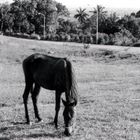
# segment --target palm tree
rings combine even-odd
[[[99,5],[96,6],[98,7],[93,9],[95,10],[89,12],[93,13],[93,15],[91,17],[91,21],[94,21],[92,23],[93,25],[96,21],[96,44],[98,44],[98,33],[99,29],[98,29],[100,25],[102,22],[103,21],[105,20],[107,13],[107,11],[103,10],[106,8]]]
[[[107,15],[107,11],[105,11],[105,7],[101,6],[102,5],[97,5],[97,8],[94,8],[94,10],[89,12],[93,13],[93,16],[97,16],[98,13],[98,15],[99,20],[101,20],[105,19]]]
[[[86,23],[85,22],[87,19],[88,15],[85,11],[87,10],[85,9],[79,8],[81,9],[77,10],[77,14],[73,16],[75,17],[73,18],[79,19],[77,20],[81,23],[80,24]]]
[[[119,19],[119,18],[116,13],[112,13],[112,15],[111,13],[109,18],[112,23],[116,23]]]

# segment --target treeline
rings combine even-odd
[[[3,32],[10,31],[8,32],[21,33],[25,33],[30,34],[35,33],[41,35],[43,34],[44,18],[45,16],[45,32],[48,33],[55,33],[58,27],[59,26],[58,21],[61,16],[66,17],[64,16],[69,16],[69,12],[67,8],[63,5],[60,3],[55,2],[57,1],[47,0],[14,0],[14,2],[10,4],[7,3],[3,4],[0,5],[0,23],[1,31]]]
[[[140,11],[126,15],[120,18],[116,13],[108,14],[105,8],[99,5],[91,11],[84,9],[78,8],[73,18],[70,17],[70,13],[66,7],[62,4],[52,0],[14,0],[14,2],[10,4],[6,3],[0,5],[0,28],[1,32],[7,35],[26,38],[39,39],[58,41],[68,41],[86,43],[96,43],[97,14],[98,12],[98,44],[125,45],[132,45],[140,39]],[[43,27],[45,22],[45,28]]]

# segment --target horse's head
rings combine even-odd
[[[73,100],[73,102],[67,102],[62,99],[62,103],[63,102],[65,109],[64,107],[64,112],[63,112],[65,127],[65,132],[64,130],[65,135],[70,136],[71,134],[74,130],[73,131],[74,127],[76,118],[76,107],[75,109],[76,104]]]

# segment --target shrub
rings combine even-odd
[[[79,36],[76,34],[74,38],[74,42],[81,42],[79,40]]]
[[[93,34],[91,35],[93,44],[97,43],[96,42],[96,34]]]
[[[84,35],[84,42],[82,43],[87,43],[87,35]]]
[[[99,33],[98,36],[98,44],[105,44],[103,45],[108,44],[109,40],[109,36],[107,34],[103,33]]]
[[[93,43],[93,39],[91,35],[87,35],[86,34],[84,43]]]
[[[109,36],[109,40],[108,45],[114,45],[115,42],[115,38],[113,34],[110,34]]]
[[[51,34],[46,34],[46,36],[44,40],[51,40]],[[43,36],[43,38],[44,38],[44,37]]]
[[[79,36],[79,41],[80,43],[84,43],[84,35],[82,34],[80,35]]]
[[[114,39],[115,37],[114,41],[115,39],[114,44],[116,45],[125,46],[129,46],[133,44],[135,42],[136,42],[137,39],[131,34],[131,32],[125,29],[124,29],[119,32],[114,34]]]
[[[62,32],[60,35],[60,41],[65,41],[65,36]]]
[[[30,38],[33,39],[40,40],[41,38],[38,34],[34,34],[34,33],[30,35]]]
[[[54,40],[56,41],[60,41],[60,36],[57,34],[56,33]]]
[[[53,41],[55,40],[55,35],[53,34],[50,35],[50,40]]]
[[[71,37],[70,41],[73,42],[80,42],[79,36],[76,34],[70,34],[70,39]]]
[[[13,35],[14,37],[23,38],[23,34],[21,33],[14,33]]]
[[[140,42],[136,43],[135,44],[134,42],[133,47],[140,47]]]
[[[8,30],[6,30],[4,34],[4,35],[9,36],[11,36],[11,32]]]
[[[25,38],[29,39],[30,37],[30,35],[25,33],[22,34],[23,38]]]
[[[71,36],[67,34],[65,34],[65,41],[70,41],[71,40]]]
[[[75,38],[75,34],[70,34],[71,40],[69,41],[74,42]]]
[[[0,31],[0,35],[3,35],[3,33],[4,32]]]

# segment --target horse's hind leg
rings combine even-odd
[[[40,90],[40,86],[39,85],[35,83],[35,86],[32,93],[32,98],[34,109],[35,114],[35,118],[39,119],[38,120],[38,122],[42,120],[41,119],[39,115],[37,104],[38,95]]]
[[[33,84],[34,83],[28,83],[26,82],[25,88],[23,96],[23,100],[25,109],[25,115],[26,121],[29,125],[30,122],[29,117],[27,104],[28,102],[28,96]]]

